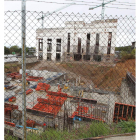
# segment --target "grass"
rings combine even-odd
[[[122,133],[126,133],[135,132],[135,121],[131,120],[129,121],[122,121],[117,124],[117,127],[120,128],[121,128]]]
[[[17,140],[19,139],[15,137],[7,134],[4,138],[6,140]]]
[[[9,130],[7,130],[5,135],[4,138],[6,140],[18,140],[18,138],[17,138],[12,135],[11,136]]]
[[[124,61],[128,59],[135,59],[136,50],[134,48],[131,52],[125,51],[121,51],[121,59]]]
[[[27,136],[27,140],[70,140],[86,138],[101,136],[111,135],[115,134],[119,134],[135,132],[135,122],[133,121],[122,121],[117,124],[114,123],[110,125],[105,124],[107,123],[99,122],[93,122],[90,124],[83,125],[81,128],[72,130],[73,131],[69,132],[66,130],[62,132],[63,131],[58,131],[54,129],[49,129],[45,131],[40,134],[31,133],[30,131]],[[5,136],[5,140],[16,140],[15,137],[14,137],[7,135]]]
[[[67,63],[67,66],[71,68],[73,68],[73,65],[71,63]]]

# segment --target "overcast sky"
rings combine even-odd
[[[29,1],[27,0],[26,5],[26,10],[29,11],[35,11],[39,12],[43,11],[45,13],[49,11],[49,12],[53,12],[54,11],[62,8],[62,9],[57,12],[68,13],[73,13],[76,15],[77,13],[89,15],[89,14],[94,15],[95,13],[98,17],[101,13],[102,8],[101,7],[91,10],[88,8],[95,7],[102,4],[102,0],[94,0],[94,4],[92,0],[75,0],[77,1],[69,0],[39,0]],[[21,27],[20,18],[21,18],[20,14],[12,13],[14,14],[10,13],[9,14],[6,12],[6,15],[4,16],[5,20],[5,24],[4,25],[6,29],[5,30],[5,40],[4,44],[9,47],[16,44],[20,47],[21,41]],[[135,17],[135,10],[131,10],[136,8],[135,7],[135,1],[133,0],[116,0],[116,1],[106,5],[105,11],[105,15],[107,15],[110,19],[112,15],[113,18],[115,18],[116,14],[119,18],[121,15],[124,17],[127,15],[129,18],[130,16]],[[131,41],[135,41],[135,23],[134,19],[129,21],[122,21],[123,24],[119,27],[118,25],[118,32],[119,30],[117,38],[120,42],[117,46],[126,45],[130,45]],[[28,13],[27,16],[27,27],[27,38],[31,38],[27,40],[27,45],[30,46],[35,47],[35,43],[36,39],[35,40],[36,34],[36,29],[41,27],[41,21],[38,22],[37,20],[41,15],[41,13],[39,17],[34,13],[30,15]],[[21,9],[21,1],[17,0],[16,1],[12,1],[6,0],[8,1],[4,1],[4,11],[16,11],[20,11]],[[59,21],[58,23],[57,18],[53,18],[53,20],[45,18],[44,23],[51,21],[53,21],[52,24],[57,23],[53,26],[57,27],[57,24],[62,27],[62,23],[61,24],[59,22],[69,20],[63,17],[64,19],[57,17]],[[66,8],[63,8],[63,7],[71,3],[75,3],[75,5],[72,5]],[[123,29],[125,28],[122,26],[128,27],[128,31],[127,29],[121,31],[121,27]],[[89,19],[89,17],[88,16],[87,18],[90,22],[93,19]],[[110,0],[104,0],[105,3],[109,1]],[[119,8],[128,8],[126,9],[117,9]],[[70,20],[74,20],[74,18],[70,18]],[[78,18],[76,18],[76,20],[81,20]],[[81,18],[85,21],[87,19]],[[48,27],[45,24],[44,25],[44,27]],[[51,24],[49,24],[49,27],[51,27]],[[134,31],[132,34],[132,30]],[[131,28],[129,26],[130,24]],[[122,33],[125,32],[124,34]]]
[[[89,10],[90,7],[96,7],[96,5],[101,5],[102,1],[102,0],[76,0],[75,2],[71,0],[36,0],[32,1],[27,1],[26,4],[26,10],[32,11],[36,11],[41,12],[39,11],[47,12],[47,11],[51,12],[56,10],[68,4],[57,4],[54,2],[61,3],[75,3],[76,5],[72,5],[68,7],[61,10],[59,11],[66,13],[64,12],[73,13],[71,12],[78,13],[86,13],[97,14],[97,15],[101,14],[101,7],[99,7],[93,10]],[[135,0],[117,0],[113,2],[110,2],[112,3],[105,5],[107,6],[105,9],[105,14],[109,16],[110,15],[122,15],[135,16],[135,10],[128,10],[131,9],[135,9]],[[21,1],[17,1],[19,0],[15,1],[4,1],[4,10],[6,11],[11,10],[9,11],[21,10]],[[111,0],[104,0],[105,3]],[[128,8],[126,9],[116,9],[118,8]],[[53,2],[52,3],[48,3],[49,2]],[[80,5],[81,3],[83,5]],[[116,8],[111,8],[114,7]],[[94,3],[92,2],[94,1]],[[44,2],[48,2],[46,3]],[[79,5],[77,5],[78,3]],[[41,2],[38,2],[39,1]],[[79,1],[81,2],[78,2]],[[83,1],[85,2],[82,2]]]

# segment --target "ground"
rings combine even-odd
[[[22,67],[22,65],[17,62],[14,62],[10,63],[5,63],[4,66],[4,71],[6,72],[10,72],[8,71],[13,72],[19,72],[19,69],[23,68]],[[28,69],[32,68],[40,63],[38,62],[34,63],[26,64],[26,69]]]
[[[112,137],[103,139],[104,140],[135,140],[136,136],[134,135],[130,136],[124,136]],[[101,139],[101,140],[102,140],[102,139]]]
[[[127,71],[132,72],[132,73],[135,77],[135,59],[129,59],[124,62],[120,62],[116,64],[112,64],[110,65],[106,63],[100,62],[102,63],[80,62],[67,62],[58,63],[48,62],[46,61],[38,65],[36,65],[36,68],[42,70],[60,71],[64,71],[67,72],[70,80],[72,79],[74,80],[80,76],[82,82],[83,81],[84,83],[88,83],[87,85],[91,84],[91,86],[93,81],[95,88],[103,89],[109,91],[115,91],[119,92],[121,84],[122,78],[126,76],[126,73]]]
[[[68,75],[68,79],[72,81],[76,81],[76,78],[79,78],[80,75],[80,78],[81,82],[85,83],[86,86],[93,85],[94,85],[95,88],[103,89],[109,91],[114,91],[119,92],[121,84],[122,78],[126,76],[126,73],[127,71],[132,72],[132,73],[135,77],[135,59],[130,59],[123,62],[121,62],[114,64],[102,62],[83,62],[79,61],[67,62],[54,63],[56,62],[48,61],[44,60],[34,64],[27,64],[26,68],[29,69],[33,69],[44,70],[62,72],[66,72]],[[21,65],[15,64],[5,64],[5,72],[10,71],[14,72],[19,70],[21,67]]]

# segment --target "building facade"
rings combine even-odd
[[[86,23],[83,21],[69,21],[65,22],[65,27],[61,28],[51,28],[37,29],[36,34],[37,43],[36,47],[36,54],[38,59],[51,60],[55,61],[72,60],[82,60],[80,59],[87,60],[93,60],[96,56],[105,55],[110,55],[115,53],[116,40],[117,28],[117,19],[110,19],[106,20],[97,20],[90,23]]]

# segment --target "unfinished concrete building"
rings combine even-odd
[[[107,20],[99,20],[93,21],[90,23],[86,23],[83,21],[66,21],[65,23],[65,27],[61,28],[51,28],[37,29],[36,33],[37,37],[37,50],[36,54],[38,59],[51,60],[56,61],[77,60],[77,61],[82,60],[90,60],[101,61],[101,57],[104,56],[108,55],[109,56],[114,55],[115,51],[116,42],[117,24],[117,19],[109,19]]]

